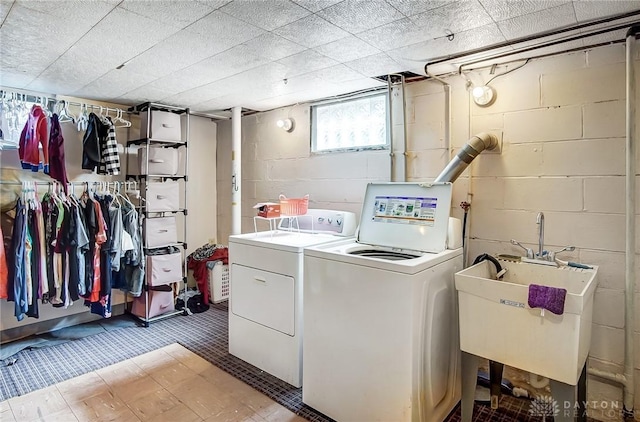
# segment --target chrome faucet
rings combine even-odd
[[[543,212],[539,212],[537,215],[537,219],[536,224],[540,225],[539,226],[539,248],[537,256],[538,259],[543,259],[544,245],[544,216]]]

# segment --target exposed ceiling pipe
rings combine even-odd
[[[592,27],[598,28],[605,24],[637,16],[640,12],[638,10],[626,13],[576,25],[523,37],[489,46],[436,58],[425,65],[425,74],[430,77],[434,77],[427,72],[428,66],[440,64],[503,48],[512,48],[518,44],[531,42],[546,37],[563,34]],[[500,56],[508,56],[567,42],[575,39],[579,39],[614,31],[628,28],[629,21],[616,26],[590,32],[584,32],[574,37],[551,41],[537,45],[514,50]],[[492,60],[497,57],[490,56],[477,61],[483,61]]]
[[[492,150],[498,146],[499,142],[498,138],[494,135],[489,133],[481,133],[471,137],[458,153],[449,163],[435,180],[435,182],[454,182],[463,172],[472,161],[485,149]]]
[[[391,139],[390,152],[390,180],[393,182],[405,182],[407,179],[407,171],[406,156],[407,144],[405,111],[406,107],[405,96],[405,79],[403,74],[391,74],[387,76],[389,106],[390,110],[389,114],[389,131]],[[401,101],[402,107],[395,106],[394,96],[399,101]],[[396,131],[395,126],[402,125],[402,131]],[[394,121],[397,116],[398,122]],[[393,81],[395,77],[398,81]]]

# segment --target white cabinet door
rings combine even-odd
[[[231,309],[234,314],[291,336],[295,335],[295,285],[293,277],[282,275],[236,264],[232,264],[231,271]]]

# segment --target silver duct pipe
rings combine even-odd
[[[435,182],[454,182],[463,172],[474,159],[485,149],[492,150],[498,146],[499,142],[495,135],[487,133],[481,133],[474,136],[470,139],[467,142],[453,159],[449,163],[435,180]]]

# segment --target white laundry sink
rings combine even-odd
[[[496,268],[488,259],[455,274],[455,284],[459,300],[460,346],[463,351],[572,385],[576,385],[588,354],[590,345],[594,294],[597,283],[597,267],[582,269],[564,266],[556,267],[498,259],[500,265],[508,270],[499,282],[496,278]],[[557,315],[549,311],[528,307],[529,284],[567,289],[563,315]]]

